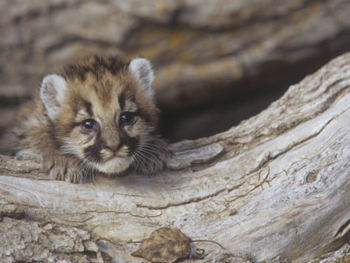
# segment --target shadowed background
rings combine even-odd
[[[67,63],[72,63],[92,54],[120,55],[126,59],[141,55],[152,61],[157,76],[154,83],[158,104],[163,111],[161,128],[163,135],[173,141],[209,136],[228,129],[243,120],[258,113],[283,94],[286,89],[333,58],[350,50],[350,2],[346,0],[281,0],[184,0],[180,1],[152,0],[105,1],[57,0],[46,1],[6,0],[0,2],[0,135],[13,119],[20,105],[28,99],[39,87],[44,74],[58,70]]]

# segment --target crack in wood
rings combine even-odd
[[[317,132],[313,134],[308,137],[301,140],[291,145],[289,146],[291,147],[286,148],[282,151],[278,152],[277,154],[271,155],[271,152],[260,162],[256,169],[255,169],[248,174],[253,173],[259,170],[271,161],[276,159],[282,155],[290,151],[296,147],[316,137],[322,133],[322,132],[333,120],[334,119],[340,115],[340,114],[335,117],[334,117],[327,121],[321,129]],[[344,110],[342,113],[345,112]]]
[[[316,137],[322,133],[331,122],[345,112],[347,108],[337,115],[329,119],[318,131],[311,135],[293,144],[281,151],[276,154],[272,155],[271,156],[271,152],[259,163],[257,167],[246,174],[245,176],[248,176],[257,172],[267,165],[269,163],[274,160],[275,160],[284,154],[290,151],[296,147]],[[235,186],[230,189],[221,189],[217,191],[210,195],[203,197],[199,197],[190,199],[184,202],[176,203],[170,203],[164,206],[150,206],[138,204],[135,205],[138,207],[146,208],[151,210],[166,209],[170,207],[180,206],[195,203],[201,202],[209,198],[217,196],[223,192],[226,191],[230,192],[238,188]],[[258,184],[251,184],[254,185],[254,189],[249,189],[245,195],[241,195],[242,198],[247,195],[265,183],[270,173],[269,169],[268,172],[263,181]],[[246,184],[245,183],[239,184],[241,185]]]
[[[344,224],[340,226],[340,227],[333,237],[343,236],[347,234],[350,230],[350,219],[348,219]]]
[[[210,195],[204,196],[206,197],[200,197],[189,199],[188,201],[177,203],[170,203],[164,206],[149,206],[140,204],[136,204],[136,206],[142,208],[146,208],[150,210],[161,210],[166,209],[171,207],[175,207],[179,206],[186,205],[193,203],[197,203],[208,199],[216,196],[222,193],[223,192],[227,191],[226,187],[225,189],[222,189]]]

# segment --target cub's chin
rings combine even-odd
[[[123,157],[114,157],[110,159],[103,162],[97,163],[93,163],[93,167],[100,172],[108,174],[113,174],[120,173],[126,170],[131,164],[132,160],[131,158]]]

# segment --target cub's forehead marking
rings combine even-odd
[[[124,110],[127,111],[135,112],[139,109],[138,108],[137,104],[133,101],[129,99],[127,99],[125,103]]]
[[[75,120],[78,122],[80,122],[92,116],[84,109],[80,109],[77,113]]]
[[[89,102],[85,100],[83,100],[83,106],[88,114],[91,116],[93,116],[92,104]]]
[[[84,118],[85,119],[93,116],[93,107],[92,103],[87,100],[83,99],[81,99],[76,105],[77,109],[76,116],[76,120],[80,120]]]
[[[120,107],[121,110],[124,110],[125,104],[125,98],[126,100],[125,96],[125,92],[121,92],[118,97],[118,100]]]
[[[107,79],[108,80],[101,80],[100,82],[94,83],[95,95],[100,101],[105,103],[107,104],[111,103],[112,100],[113,102],[114,92],[115,92],[113,86],[116,84],[114,83]]]

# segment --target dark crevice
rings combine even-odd
[[[282,96],[289,86],[300,82],[306,76],[314,72],[331,59],[350,50],[348,46],[341,46],[336,49],[332,49],[327,46],[332,44],[327,42],[322,48],[324,51],[322,56],[316,54],[304,60],[292,64],[281,61],[270,62],[260,66],[260,71],[239,81],[229,84],[225,91],[226,94],[211,94],[211,98],[205,104],[189,103],[180,107],[175,109],[169,108],[169,105],[159,105],[163,112],[161,125],[164,136],[174,142],[180,141],[184,139],[195,139],[203,137],[207,137],[227,130],[232,127],[238,125],[241,121],[257,114],[266,108],[271,103],[275,101]],[[207,116],[209,119],[202,119]],[[188,123],[185,126],[181,123]],[[195,120],[197,124],[192,121]],[[213,86],[213,90],[216,90]]]
[[[4,217],[8,217],[13,219],[20,220],[26,218],[26,216],[25,212],[18,209],[15,209],[15,210],[8,212],[0,211],[0,222],[2,222],[3,218]]]
[[[342,233],[350,224],[350,219],[348,219],[338,230],[334,236],[335,237],[336,237],[341,234],[342,234]]]

